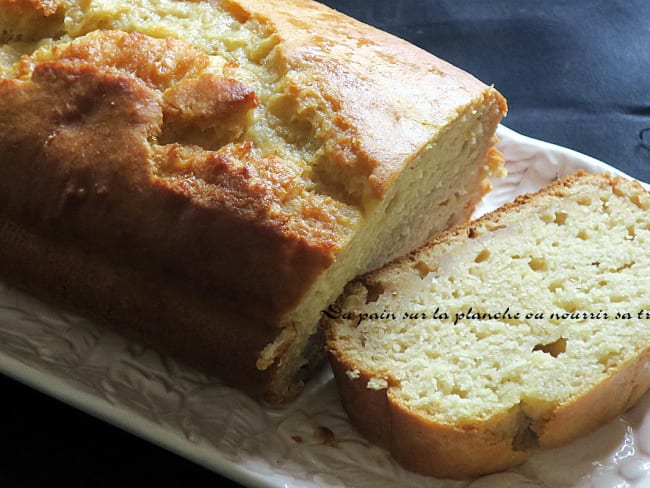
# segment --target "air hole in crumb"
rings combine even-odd
[[[450,393],[456,395],[461,398],[467,398],[467,391],[466,391],[458,385],[454,385],[452,388]]]
[[[633,262],[626,263],[615,269],[615,272],[620,272],[626,269],[628,269],[635,265],[636,263],[635,261],[631,261]]]
[[[614,368],[618,366],[618,362],[615,356],[613,356],[607,355],[609,356],[605,356],[598,359],[598,362],[603,366],[602,371],[605,372],[610,368]]]
[[[549,291],[554,292],[558,289],[563,289],[563,282],[560,280],[553,280],[549,285]]]
[[[551,215],[547,214],[542,214],[540,217],[541,220],[546,223],[550,223],[554,221],[554,219]]]
[[[413,265],[413,269],[418,272],[419,277],[423,279],[437,268],[430,266],[422,261],[418,261]]]
[[[600,280],[598,283],[599,286],[603,287],[607,285],[608,283],[608,281],[606,280]]]
[[[548,265],[547,261],[543,258],[532,258],[528,263],[529,267],[534,271],[545,271],[548,269]]]
[[[578,232],[577,237],[583,240],[588,240],[589,238],[588,232],[584,229],[582,229]]]
[[[566,222],[568,216],[568,212],[557,211],[559,212],[555,212],[555,217],[554,222],[559,225],[564,225]]]
[[[474,261],[476,262],[474,263],[480,263],[486,261],[490,256],[490,251],[487,249],[483,249],[476,257]]]
[[[367,290],[366,304],[372,303],[377,301],[379,297],[385,290],[381,283],[364,283],[364,285]]]
[[[481,234],[478,230],[474,228],[470,228],[468,232],[468,236],[471,240],[472,239],[479,237]]]
[[[488,230],[493,231],[495,231],[507,228],[507,226],[506,224],[488,223],[487,226]]]
[[[592,201],[590,197],[585,195],[578,197],[577,202],[578,204],[583,206],[587,206],[592,204]]]
[[[569,313],[572,313],[576,311],[578,307],[577,308],[576,304],[570,301],[561,301],[557,303],[554,303],[555,305]]]
[[[428,350],[430,349],[425,349],[424,352],[428,359],[433,359],[431,360],[439,359],[440,357],[440,353],[436,351]]]
[[[629,240],[633,240],[636,236],[635,228],[634,225],[629,225],[627,226],[628,236]]]
[[[441,208],[442,207],[445,207],[449,205],[450,201],[451,200],[447,199],[440,203]]]
[[[650,208],[650,197],[644,194],[634,194],[636,195],[632,195],[630,199],[636,206],[642,210],[649,210]]]
[[[551,343],[545,344],[538,344],[534,346],[533,351],[541,351],[550,355],[555,358],[566,351],[566,347],[567,339],[560,337],[559,339]]]
[[[552,247],[559,247],[559,243],[558,241],[554,241],[553,243],[552,241]]]

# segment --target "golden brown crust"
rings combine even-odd
[[[46,17],[52,15],[62,6],[63,2],[60,0],[0,0],[0,8],[20,8],[27,12],[28,11],[38,12]]]
[[[503,114],[507,111],[506,100],[497,92],[487,87],[467,73],[398,38],[345,16],[321,4],[299,0],[272,0],[261,2],[254,0],[229,0],[224,3],[245,19],[254,18],[267,25],[271,25],[280,42],[277,47],[281,65],[280,72],[295,72],[288,87],[292,96],[307,101],[316,94],[324,99],[318,101],[319,109],[333,111],[335,126],[322,137],[332,143],[325,146],[322,173],[342,174],[341,180],[352,180],[359,175],[366,178],[367,192],[374,198],[381,197],[400,173],[431,139],[431,127],[441,127],[464,106],[481,94],[497,99]],[[378,89],[383,93],[381,100],[366,95]],[[338,46],[334,52],[328,48],[333,45]]]
[[[149,276],[130,266],[61,242],[39,235],[0,217],[0,264],[4,278],[48,301],[83,312],[123,334],[140,342],[170,353],[189,364],[209,373],[216,374],[226,382],[257,396],[263,395],[274,370],[260,371],[255,368],[255,360],[261,349],[274,338],[277,331],[272,325],[261,321],[242,320],[242,315],[225,310],[199,290],[187,286],[171,275],[164,280]]]
[[[64,6],[62,0],[0,0],[0,43],[10,41],[30,41],[35,39],[58,35],[62,32]]]
[[[222,147],[230,141],[238,140],[245,131],[247,114],[258,104],[257,94],[243,83],[209,73],[204,73],[195,78],[182,81],[176,84],[163,94],[163,113],[168,128],[166,133],[160,135],[159,142],[163,144],[166,140],[181,141],[186,145],[191,144],[201,145],[201,141],[210,137],[212,141],[212,148]]]
[[[28,78],[37,64],[48,61],[89,65],[102,71],[115,70],[125,76],[129,76],[142,82],[150,88],[165,89],[187,77],[195,76],[208,66],[208,56],[187,43],[172,39],[158,39],[135,32],[129,34],[119,31],[109,30],[90,34],[79,40],[66,44],[53,46],[52,51],[45,54],[23,57],[16,67],[16,78]]]
[[[447,425],[430,420],[422,412],[412,411],[399,400],[399,383],[388,374],[369,371],[360,364],[361,359],[351,356],[338,346],[338,339],[332,328],[325,325],[329,357],[344,407],[352,422],[365,437],[390,451],[394,458],[407,468],[425,474],[445,478],[461,479],[503,470],[523,462],[538,448],[550,448],[564,445],[610,421],[635,403],[650,387],[650,346],[630,362],[623,364],[599,384],[580,397],[550,409],[542,418],[534,419],[529,417],[520,405],[489,419],[462,426]],[[581,171],[561,179],[535,193],[520,196],[513,201],[478,219],[442,233],[420,248],[381,269],[360,277],[348,285],[349,294],[360,282],[368,291],[381,284],[381,276],[419,261],[421,255],[431,248],[474,237],[485,228],[485,224],[498,221],[503,215],[548,195],[563,195],[567,188],[584,178],[601,187],[625,194],[645,192],[638,183],[605,174],[589,175]],[[386,379],[389,387],[379,390],[368,387],[368,382],[379,376]]]
[[[141,260],[144,249],[153,267],[162,266],[235,301],[260,304],[257,317],[276,318],[297,302],[315,276],[332,262],[338,229],[326,223],[334,218],[321,212],[323,225],[304,237],[291,230],[294,218],[274,205],[298,183],[298,175],[273,170],[283,162],[257,157],[248,143],[227,144],[215,152],[188,145],[184,150],[175,145],[156,146],[155,137],[162,132],[165,110],[164,97],[150,86],[167,86],[198,70],[189,60],[197,57],[179,41],[163,41],[108,31],[72,48],[62,49],[58,60],[34,63],[28,79],[0,80],[0,130],[0,153],[5,157],[3,195],[9,214],[16,219],[28,216],[34,226],[54,226],[65,221],[60,237],[71,239],[82,235],[87,243],[114,252],[118,248],[128,259]],[[216,85],[230,90],[222,96],[226,100],[239,93],[240,102],[226,103],[233,118],[255,105],[250,91],[233,81],[223,80]],[[144,67],[140,58],[147,53],[156,60],[167,56],[164,67],[156,61]],[[164,91],[172,102],[182,102],[178,89]],[[204,115],[200,109],[185,115],[201,123]],[[135,43],[141,51],[131,48],[123,55],[122,45]],[[246,268],[240,266],[242,255],[251,262]],[[198,69],[205,65],[202,55],[198,55]],[[82,61],[89,55],[93,57],[91,64]],[[48,179],[38,177],[47,170]],[[166,229],[177,231],[160,235]]]

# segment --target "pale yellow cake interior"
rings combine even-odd
[[[632,185],[596,186],[578,181],[562,200],[548,195],[531,204],[505,213],[497,220],[481,224],[469,237],[465,233],[419,254],[416,260],[393,266],[372,278],[366,287],[358,283],[343,303],[344,312],[352,312],[355,318],[334,325],[337,347],[363,370],[374,375],[368,387],[379,390],[388,387],[406,406],[438,422],[462,425],[487,419],[516,407],[537,419],[550,407],[569,403],[584,394],[649,347],[650,333],[650,197]],[[349,378],[359,377],[359,370],[348,370]],[[420,315],[404,320],[404,313]],[[470,307],[477,315],[466,318]]]

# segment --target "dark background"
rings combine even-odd
[[[524,134],[569,147],[614,165],[640,179],[650,182],[650,150],[643,147],[640,132],[650,126],[650,4],[647,0],[629,1],[570,1],[472,0],[468,1],[382,0],[330,1],[324,3],[406,39],[472,73],[485,82],[495,85],[509,100],[510,112],[504,124]],[[149,486],[239,486],[219,476],[0,375],[0,486]]]

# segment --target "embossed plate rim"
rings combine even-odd
[[[134,416],[132,412],[112,405],[103,399],[74,387],[60,378],[25,364],[5,354],[0,349],[0,372],[34,389],[59,400],[79,410],[128,432],[156,445],[229,478],[245,486],[256,488],[278,488],[277,484],[255,476],[235,463],[215,455],[216,450],[188,442],[179,443],[178,435],[145,418]]]

